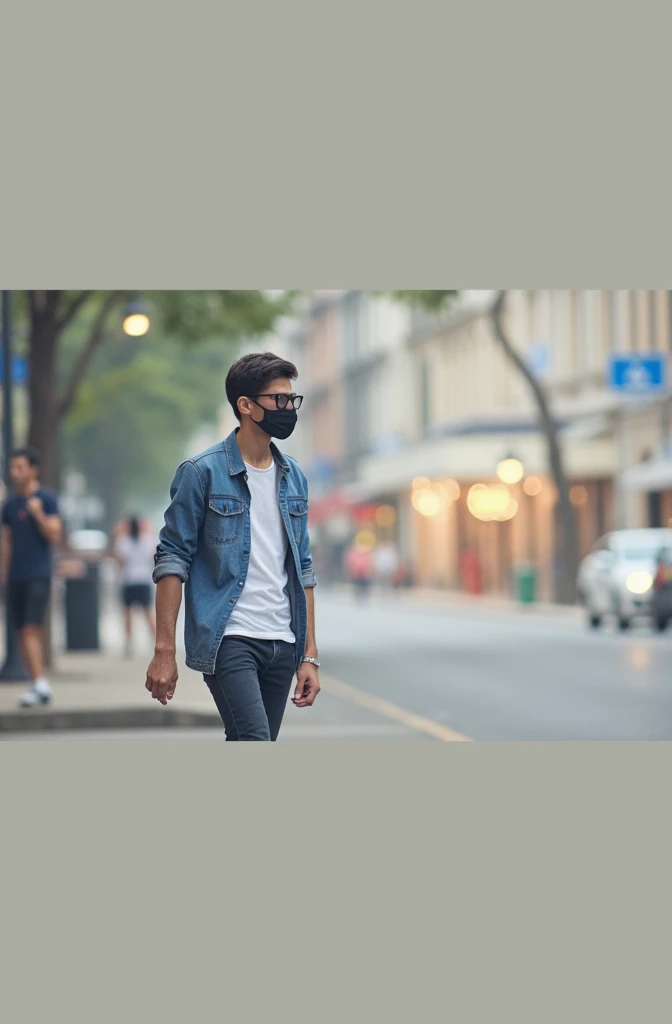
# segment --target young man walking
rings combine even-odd
[[[223,442],[180,464],[175,475],[155,557],[157,633],[155,654],[147,672],[146,687],[164,706],[174,695],[178,676],[175,633],[184,582],[186,664],[203,674],[222,719],[228,741],[276,741],[295,674],[298,680],[292,700],[297,708],[311,707],[319,691],[319,662],[315,636],[314,589],[316,585],[307,526],[308,498],[306,477],[294,459],[283,455],[270,438],[286,439],[294,430],[302,397],[293,393],[291,382],[298,376],[294,365],[270,353],[246,355],[232,366],[226,380],[226,395],[240,424]]]
[[[18,636],[22,658],[32,680],[32,686],[20,700],[22,708],[48,704],[52,696],[52,689],[45,675],[44,660],[44,624],[49,601],[53,568],[52,546],[60,542],[62,527],[55,493],[39,484],[39,457],[33,449],[25,448],[14,452],[10,461],[10,477],[16,491],[4,503],[2,514],[2,580],[6,587],[6,598]]]

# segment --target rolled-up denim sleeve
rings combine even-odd
[[[202,480],[197,468],[191,461],[186,461],[178,467],[170,488],[170,503],[164,515],[164,525],[160,532],[155,557],[155,567],[153,573],[153,579],[156,584],[163,576],[176,575],[185,583],[188,578],[192,561],[197,549],[199,534],[205,512],[205,494]]]

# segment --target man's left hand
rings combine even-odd
[[[318,668],[310,662],[302,662],[297,672],[297,683],[292,701],[295,707],[299,708],[311,706],[314,702],[320,690]]]

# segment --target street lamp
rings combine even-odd
[[[513,455],[510,455],[498,463],[497,470],[497,475],[501,482],[507,484],[511,485],[519,483],[522,479],[524,475],[524,467],[521,461]]]
[[[123,330],[126,335],[130,337],[143,337],[148,331],[151,324],[146,305],[140,300],[136,299],[128,303],[125,309],[122,325]]]

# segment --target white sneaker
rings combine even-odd
[[[21,707],[33,707],[47,705],[50,701],[52,697],[52,690],[49,684],[45,681],[39,681],[32,686],[22,697],[19,703]]]

